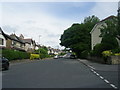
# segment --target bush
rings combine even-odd
[[[86,59],[88,56],[89,52],[87,50],[83,50],[85,51],[82,51],[80,56],[82,57],[80,58]]]
[[[34,59],[39,59],[40,58],[39,54],[30,54],[30,58],[31,60]]]
[[[108,51],[103,51],[102,54],[104,57],[110,56],[114,54],[111,52],[111,50]]]
[[[117,48],[110,51],[114,52],[112,53],[120,53],[120,48]]]
[[[30,56],[30,54],[28,53],[16,50],[8,49],[3,49],[2,52],[2,56],[8,58],[10,60],[23,59],[28,59]]]
[[[34,52],[38,54],[39,54],[41,59],[50,57],[50,55],[48,55],[48,51],[46,47],[42,47],[44,48],[40,48]]]
[[[93,56],[98,56],[98,57],[102,56],[102,52],[106,49],[104,49],[104,45],[102,44],[98,44],[96,45],[95,45],[93,50],[92,53]]]
[[[105,35],[107,36],[103,37],[101,42],[104,46],[103,45],[104,49],[109,50],[115,49],[119,47],[118,42],[115,37],[109,35]]]

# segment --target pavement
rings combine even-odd
[[[119,85],[120,87],[119,83],[120,84],[119,78],[120,74],[119,76],[120,72],[119,74],[120,65],[116,65],[118,64],[114,65],[102,64],[91,61],[84,59],[78,59],[78,61],[79,61],[89,68],[90,68],[91,71],[101,79],[115,89],[120,88]]]
[[[14,60],[10,61],[10,65],[14,65],[19,64],[31,62],[42,60],[46,60],[51,59],[53,58],[45,58],[43,59],[32,59],[34,60],[26,59],[18,60]]]
[[[98,63],[88,60],[84,59],[78,59],[78,61],[79,61],[90,68],[95,70],[104,71],[118,71],[119,69],[118,68],[120,65],[114,64],[116,65],[111,65]]]

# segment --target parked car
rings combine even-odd
[[[71,54],[70,57],[70,59],[76,59],[76,55]]]
[[[0,57],[0,63],[2,63],[1,67],[2,65],[2,70],[8,70],[9,68],[9,60],[8,59],[4,57]]]
[[[55,58],[53,59],[58,59],[58,55],[57,55],[53,57]]]

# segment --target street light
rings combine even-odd
[[[39,35],[39,59],[40,57],[40,39],[41,35]]]

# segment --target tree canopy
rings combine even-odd
[[[79,24],[80,23],[75,23],[70,27],[64,31],[64,32],[61,36],[60,41],[61,41],[60,45],[65,46],[67,48],[69,48],[76,53],[77,56],[79,57],[82,51],[86,50],[90,50],[91,46],[90,47],[91,43],[91,39],[90,32],[94,26],[95,24],[99,22],[99,18],[93,15],[94,16],[90,16],[85,18],[83,23]]]

